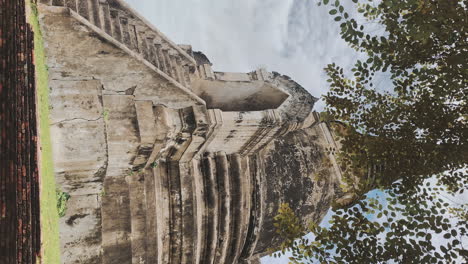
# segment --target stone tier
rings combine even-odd
[[[130,97],[115,96],[104,96],[104,105],[113,111],[107,123],[109,154],[109,163],[104,185],[106,195],[102,197],[103,208],[102,213],[103,263],[115,263],[116,259],[124,260],[132,259],[132,263],[138,263],[142,260],[150,260],[154,263],[236,263],[235,259],[240,257],[246,237],[242,238],[242,234],[246,234],[251,220],[248,214],[253,193],[248,166],[248,160],[244,161],[244,169],[239,154],[228,155],[224,152],[211,153],[196,155],[209,138],[208,127],[218,127],[210,124],[208,111],[202,106],[174,110],[161,106],[153,106],[152,101],[138,101],[133,103]],[[138,149],[133,170],[123,171],[123,164],[129,164],[132,153],[121,148]],[[136,118],[138,123],[136,127],[130,123]],[[139,146],[134,145],[139,138]]]
[[[260,204],[257,174],[249,169],[250,160],[247,155],[242,157],[238,154],[227,155],[222,150],[215,153],[199,151],[213,133],[207,133],[210,122],[208,112],[202,105],[176,110],[157,105],[153,106],[151,101],[132,101],[130,97],[116,96],[104,96],[104,105],[113,111],[106,124],[109,158],[102,199],[102,237],[103,263],[112,263],[125,262],[131,259],[133,263],[200,263],[236,263],[241,259],[248,259],[253,252],[259,229]],[[133,170],[124,170],[125,164],[129,163],[132,155],[136,155]],[[133,151],[123,151],[123,147]],[[137,126],[131,124],[137,120]]]
[[[248,166],[248,162],[241,159],[239,155],[230,155],[220,152],[186,164],[175,161],[169,161],[161,162],[155,167],[136,174],[135,178],[144,179],[145,192],[139,192],[141,184],[135,184],[135,181],[129,181],[130,194],[137,193],[145,197],[133,196],[130,200],[131,205],[133,199],[142,205],[146,205],[145,210],[141,211],[142,206],[131,206],[131,224],[132,228],[131,243],[133,263],[140,263],[140,257],[151,263],[237,263],[246,244],[250,220],[251,205],[254,190],[250,184],[251,176],[248,169],[241,166]],[[144,239],[138,235],[143,228],[146,232]]]

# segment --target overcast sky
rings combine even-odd
[[[214,71],[243,72],[248,72],[261,67],[288,75],[307,89],[313,95],[318,97],[326,91],[325,75],[323,69],[329,62],[336,62],[345,67],[351,64],[356,57],[351,49],[340,38],[338,33],[339,28],[325,8],[317,6],[313,0],[157,0],[126,0],[133,7],[142,14],[159,29],[176,43],[181,44],[191,44],[195,50],[199,50],[205,53],[214,65]],[[321,102],[316,109],[321,110]]]

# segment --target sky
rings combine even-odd
[[[129,4],[144,16],[168,37],[178,44],[189,44],[196,50],[204,52],[212,62],[214,71],[237,72],[249,72],[261,67],[288,75],[303,86],[317,98],[326,92],[326,77],[323,69],[328,63],[335,62],[345,68],[353,64],[356,56],[353,50],[347,46],[339,36],[339,24],[333,21],[326,8],[317,6],[314,0],[158,0],[126,0]],[[316,110],[321,110],[324,102],[319,102],[316,106]]]

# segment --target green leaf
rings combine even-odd
[[[442,246],[440,246],[440,248],[443,253],[447,253],[447,251],[448,251],[446,247]]]

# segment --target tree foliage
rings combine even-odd
[[[309,227],[316,237],[314,242],[287,240],[287,247],[295,254],[291,261],[311,260],[334,263],[385,263],[390,260],[399,263],[450,263],[468,257],[459,236],[466,236],[466,204],[451,209],[440,197],[432,197],[442,189],[431,190],[423,185],[430,178],[435,176],[446,192],[462,194],[468,185],[466,170],[468,162],[468,112],[467,108],[468,88],[468,0],[403,0],[361,1],[353,0],[356,10],[350,15],[340,1],[318,0],[319,4],[328,7],[328,12],[340,26],[342,38],[359,53],[364,54],[365,59],[357,61],[352,69],[344,69],[334,63],[326,67],[330,89],[325,98],[328,121],[338,121],[344,133],[338,133],[341,149],[338,158],[344,177],[344,192],[353,194],[354,200],[338,206],[329,229],[313,226]],[[386,189],[388,196],[387,209],[372,199],[363,200],[367,192],[376,188]],[[446,240],[440,247],[436,248],[431,244],[432,235],[441,233]],[[368,30],[368,24],[381,30],[378,35]],[[449,212],[458,218],[459,222],[450,221],[446,216]]]
[[[288,212],[286,205],[282,205],[282,211],[277,215],[278,230],[279,234],[289,234],[285,238],[280,252],[275,253],[276,257],[285,254],[285,250],[290,250],[292,255],[289,259],[291,263],[441,263],[461,263],[468,260],[468,252],[463,246],[463,241],[468,235],[468,228],[466,220],[466,213],[467,205],[462,205],[455,210],[441,195],[444,193],[443,188],[427,185],[419,185],[416,192],[408,193],[400,182],[396,182],[380,197],[367,199],[358,201],[353,207],[337,209],[331,218],[329,227],[322,227],[316,224],[311,224],[308,228],[302,227],[292,228],[286,224],[292,221],[297,223],[297,216],[291,216]],[[304,236],[309,232],[313,233],[313,239]],[[380,201],[385,196],[385,202]]]
[[[341,67],[334,64],[328,65],[325,69],[329,77],[330,89],[325,98],[329,115],[350,127],[348,134],[342,138],[342,161],[349,172],[349,176],[374,177],[369,186],[359,186],[364,192],[375,187],[387,186],[397,179],[409,178],[414,182],[417,175],[427,176],[444,171],[454,171],[466,165],[468,154],[467,142],[468,54],[468,14],[466,10],[467,1],[409,0],[404,1],[385,0],[376,5],[369,3],[358,5],[358,12],[366,19],[376,22],[384,28],[385,32],[379,36],[366,33],[365,28],[347,14],[338,0],[331,7],[337,21],[343,21],[340,25],[342,38],[358,51],[367,54],[367,61],[358,60],[351,70],[353,76],[349,78]],[[375,76],[388,77],[389,88],[375,87]],[[459,191],[460,187],[452,176],[444,181],[454,191]],[[380,172],[385,174],[376,176]]]

